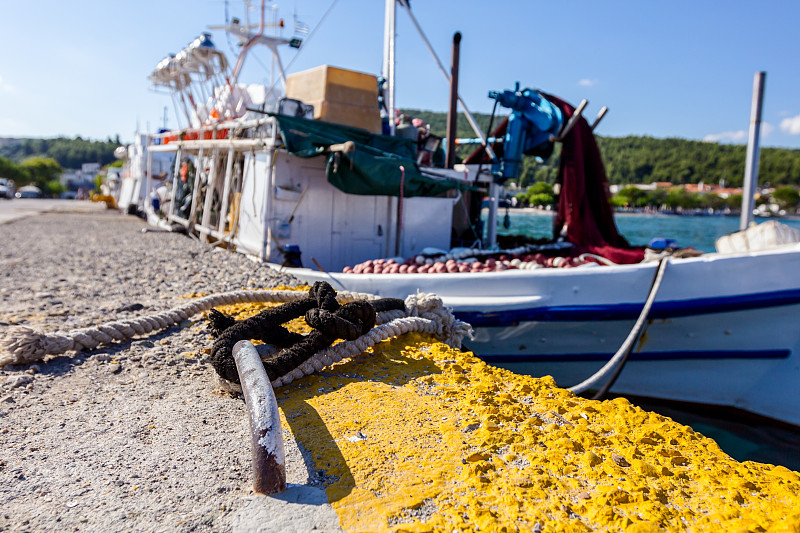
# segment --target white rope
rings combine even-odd
[[[34,362],[42,359],[48,355],[55,355],[71,351],[91,350],[116,341],[121,341],[167,328],[192,316],[218,306],[245,303],[283,303],[306,298],[308,294],[302,291],[278,290],[243,290],[206,296],[161,313],[138,318],[108,322],[97,326],[47,334],[26,326],[16,326],[8,328],[0,340],[0,367],[11,364],[21,364]],[[345,291],[338,291],[337,300],[341,303],[357,300],[373,300],[379,298],[374,295]]]
[[[596,254],[588,253],[584,253],[577,256],[582,260],[592,259],[597,261],[602,264],[609,266],[615,266],[618,264],[606,258]]]
[[[638,318],[629,334],[617,352],[605,365],[594,374],[582,382],[568,389],[577,395],[596,388],[600,385],[605,385],[616,371],[620,365],[624,364],[631,349],[641,334],[646,320],[661,285],[666,267],[669,260],[668,257],[663,257],[658,267],[647,298]]]
[[[343,342],[322,350],[288,373],[272,382],[273,388],[288,384],[297,379],[310,375],[344,359],[360,354],[384,340],[414,331],[434,335],[442,326],[431,320],[417,317],[405,317],[396,319],[388,323],[375,327],[366,334],[353,341]]]

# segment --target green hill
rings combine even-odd
[[[728,187],[740,187],[743,181],[746,146],[721,144],[673,138],[660,139],[636,136],[620,137],[610,137],[596,136],[610,182],[616,184],[649,183],[656,181],[667,181],[677,184],[699,183],[716,184],[723,180]],[[789,185],[800,186],[800,149],[762,148],[760,159],[759,184],[772,186]],[[519,185],[525,186],[537,181],[554,182],[557,173],[559,145],[553,155],[544,164],[538,164],[530,157],[525,158]],[[446,113],[408,109],[403,109],[405,113],[421,119],[430,126],[434,134],[444,136],[446,131]],[[464,115],[459,114],[457,131],[459,137],[475,137]],[[475,114],[476,122],[486,131],[490,117],[486,114]],[[472,150],[461,147],[457,153],[462,158]],[[499,124],[503,117],[496,117],[494,124]]]
[[[32,157],[52,158],[63,168],[80,168],[83,163],[99,162],[102,166],[115,161],[113,150],[122,143],[117,135],[116,139],[109,138],[105,141],[96,141],[88,140],[77,137],[73,139],[62,137],[46,139],[36,138],[3,139],[0,143],[0,156],[16,163],[20,163]]]

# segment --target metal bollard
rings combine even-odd
[[[252,452],[254,479],[253,489],[256,494],[274,494],[282,492],[286,489],[285,458],[280,418],[277,404],[272,387],[255,347],[251,342],[244,340],[238,342],[232,350],[249,415],[252,441]]]

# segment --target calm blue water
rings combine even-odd
[[[800,472],[800,429],[777,426],[765,421],[733,417],[726,413],[714,412],[703,412],[697,409],[643,400],[631,399],[635,403],[645,409],[665,415],[680,423],[688,425],[697,431],[715,440],[722,449],[732,457],[741,461],[751,460],[766,463],[782,465]],[[617,214],[615,218],[619,230],[632,245],[647,245],[652,238],[659,237],[675,239],[681,247],[691,247],[704,252],[714,252],[716,238],[739,230],[739,217],[650,215],[636,214]],[[498,234],[523,234],[541,238],[551,238],[553,213],[522,213],[509,210],[510,224],[508,229],[503,228],[504,211],[500,210]],[[800,229],[800,219],[780,219],[781,223]],[[757,219],[758,224],[765,219]]]
[[[713,252],[715,240],[722,236],[739,230],[739,217],[707,216],[682,216],[631,214],[620,213],[615,216],[618,230],[632,245],[647,245],[652,238],[659,237],[675,239],[680,247],[692,247],[703,252]],[[510,209],[509,214],[511,225],[507,230],[503,226],[504,211],[500,210],[498,234],[517,234],[528,235],[540,238],[552,238],[552,213],[520,213]],[[782,223],[800,230],[800,220],[792,219],[779,219]],[[767,220],[756,218],[757,223]]]

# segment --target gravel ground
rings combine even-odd
[[[32,366],[10,366],[0,369],[0,530],[25,531],[222,531],[254,528],[246,516],[265,512],[252,493],[249,432],[244,401],[216,389],[203,349],[212,344],[199,315],[188,321],[156,334],[92,351],[55,356]],[[240,255],[215,249],[183,235],[143,231],[147,226],[140,219],[108,212],[44,214],[0,225],[0,336],[8,325],[25,325],[49,332],[99,324],[106,321],[155,313],[185,303],[181,296],[290,284],[294,281]],[[322,482],[286,433],[288,482],[321,488]],[[324,525],[301,522],[295,529],[336,529],[335,518]],[[324,494],[311,497],[317,507],[324,507]],[[291,494],[283,499],[282,507],[293,505]],[[259,530],[281,529],[273,525]]]

